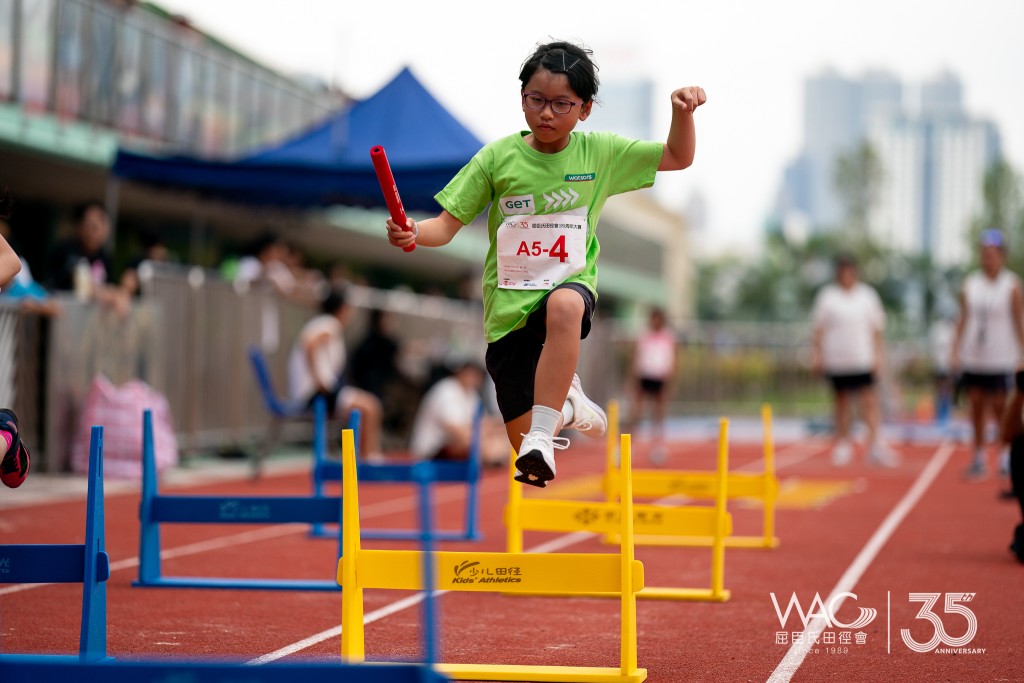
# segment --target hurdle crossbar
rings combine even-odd
[[[106,627],[106,584],[110,575],[110,560],[105,548],[105,525],[102,463],[103,440],[103,426],[93,426],[90,435],[89,471],[87,485],[85,544],[50,544],[0,545],[0,583],[83,583],[83,591],[78,656],[46,655],[32,655],[42,662],[71,662],[94,663],[107,660]],[[0,654],[0,665],[6,673],[18,658],[29,655]],[[2,678],[7,682],[7,673]]]
[[[727,495],[729,499],[755,499],[762,504],[762,533],[758,535],[730,535],[724,540],[727,548],[777,548],[781,541],[775,534],[775,515],[779,487],[775,469],[775,454],[772,430],[772,408],[767,404],[762,406],[763,442],[763,470],[755,473],[727,472]],[[642,499],[684,496],[695,499],[714,499],[718,493],[718,471],[648,469],[638,469],[633,472],[633,494]],[[637,545],[714,546],[714,537],[699,533],[677,536],[656,535],[638,532],[636,539]],[[606,469],[603,480],[603,487],[607,501],[611,502],[618,499],[620,484],[616,464],[616,455],[613,445],[609,445],[606,456]],[[613,401],[609,406],[609,430],[618,429],[618,404]],[[617,540],[611,534],[605,541],[615,544]]]
[[[346,429],[343,436],[343,457],[344,551],[338,566],[338,583],[343,586],[341,656],[348,663],[365,662],[364,612],[363,591],[367,588],[463,591],[565,595],[599,592],[616,595],[621,601],[619,666],[613,667],[531,666],[522,665],[437,663],[433,668],[457,680],[613,682],[646,680],[647,671],[637,667],[636,595],[643,589],[643,564],[633,557],[633,516],[632,496],[623,495],[617,528],[623,540],[618,554],[549,554],[441,551],[428,554],[418,550],[362,550],[360,540],[357,475],[352,432]],[[622,482],[625,493],[631,490],[629,435],[622,435]],[[424,580],[425,573],[433,576],[432,585]]]
[[[656,538],[672,538],[695,535],[711,539],[711,560],[708,587],[646,586],[636,596],[643,599],[723,602],[732,595],[724,586],[725,541],[731,532],[732,520],[726,508],[726,477],[718,477],[714,506],[671,506],[633,503],[635,538],[641,534]],[[512,481],[505,517],[507,532],[507,548],[509,552],[522,552],[524,531],[574,532],[587,531],[620,541],[619,529],[620,499],[613,501],[574,501],[524,497],[520,485]],[[728,467],[728,421],[723,419],[720,425],[718,452],[718,472],[726,472]],[[612,597],[594,591],[590,597]]]

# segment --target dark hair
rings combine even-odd
[[[856,257],[852,254],[848,253],[840,253],[835,258],[834,265],[837,270],[846,267],[857,269],[858,265]]]
[[[12,205],[13,203],[8,189],[5,187],[1,193],[0,191],[0,220],[5,220],[10,218],[12,209]]]
[[[145,251],[157,246],[164,246],[165,243],[162,237],[156,232],[150,229],[142,229],[139,233],[139,240],[140,244]]]
[[[591,102],[595,97],[599,88],[598,68],[591,58],[592,50],[564,41],[557,41],[539,45],[530,57],[523,63],[519,77],[523,89],[539,68],[555,73],[563,73],[567,76],[571,89],[585,102]]]
[[[346,299],[344,291],[339,289],[332,289],[323,300],[321,303],[321,311],[325,314],[330,315],[334,315],[346,304]]]
[[[104,204],[97,200],[89,200],[74,206],[72,213],[73,220],[76,226],[81,224],[85,216],[91,209],[95,208],[101,210],[105,215],[108,213]]]

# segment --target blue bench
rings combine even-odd
[[[106,648],[106,583],[110,576],[110,560],[105,548],[104,502],[102,469],[103,427],[95,426],[91,429],[86,515],[85,544],[69,544],[0,545],[0,583],[83,583],[83,593],[78,656],[38,655],[32,657],[45,661],[95,662],[107,659]],[[20,655],[0,655],[0,679],[6,683],[14,679],[7,677],[8,667]]]

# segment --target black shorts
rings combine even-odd
[[[661,379],[648,378],[642,377],[638,379],[638,385],[641,393],[645,395],[656,397],[660,397],[664,391],[665,381]]]
[[[1010,379],[1011,377],[1009,373],[985,373],[963,372],[959,381],[960,388],[966,390],[974,388],[979,390],[983,393],[990,394],[995,394],[1006,393],[1010,385]]]
[[[534,403],[534,387],[537,364],[546,338],[546,304],[549,293],[537,308],[528,317],[525,325],[488,345],[485,358],[487,370],[495,384],[497,402],[504,422],[509,422],[532,410]],[[596,303],[593,293],[580,283],[566,283],[555,287],[552,291],[564,288],[572,289],[580,294],[583,299],[585,308],[581,323],[581,339],[585,339],[589,334]]]
[[[863,373],[841,374],[829,374],[828,378],[835,393],[840,393],[856,391],[873,386],[875,381],[873,372],[867,372]]]

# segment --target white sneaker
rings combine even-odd
[[[603,409],[584,394],[578,374],[574,373],[567,397],[573,409],[573,420],[568,424],[563,425],[563,429],[572,429],[592,438],[598,438],[605,434],[608,424],[607,417]]]
[[[899,454],[884,444],[877,444],[869,450],[868,457],[869,464],[885,468],[896,468],[900,463],[900,459]]]
[[[839,467],[843,467],[847,466],[851,463],[853,455],[853,450],[852,446],[849,442],[843,441],[836,444],[831,455],[832,465]]]
[[[552,438],[536,432],[525,434],[519,450],[520,454],[515,463],[517,474],[513,477],[516,481],[541,488],[546,487],[546,482],[552,480],[555,476],[556,470],[553,449],[563,450],[568,447],[568,439],[556,437]]]

